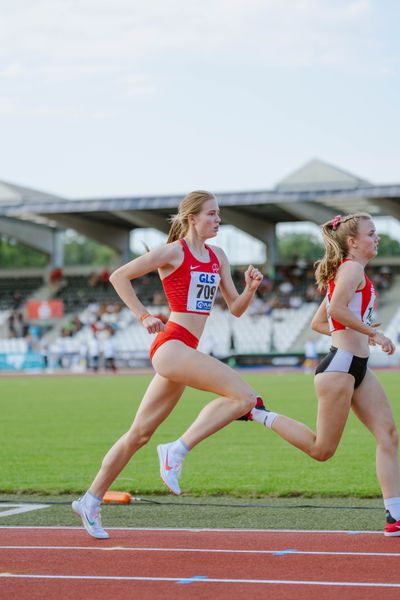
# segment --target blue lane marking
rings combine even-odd
[[[347,535],[358,535],[362,533],[363,532],[357,531],[347,531],[347,533],[346,531]]]
[[[285,549],[287,550],[278,551],[273,553],[274,556],[283,556],[283,555],[296,553],[299,551],[295,549]]]
[[[192,576],[194,577],[179,580],[175,583],[180,584],[188,584],[193,583],[200,580],[208,579],[208,577],[206,576]]]

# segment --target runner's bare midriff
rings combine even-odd
[[[200,340],[200,338],[204,330],[206,321],[209,315],[205,314],[197,314],[187,313],[171,312],[169,320],[174,322],[184,327]]]
[[[332,345],[346,351],[350,352],[356,356],[361,357],[369,357],[369,351],[368,336],[359,332],[349,329],[333,331],[331,337]]]

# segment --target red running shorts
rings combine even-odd
[[[151,346],[150,351],[150,359],[152,360],[154,354],[161,345],[170,340],[177,340],[182,342],[192,348],[197,349],[200,340],[197,338],[189,331],[184,327],[172,321],[168,321],[165,330],[159,333],[158,333]]]

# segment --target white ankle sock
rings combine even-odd
[[[253,421],[260,423],[260,424],[265,425],[265,422],[269,413],[270,412],[264,411],[266,410],[261,410],[254,408],[251,411],[251,416]]]
[[[261,425],[265,425],[265,421],[267,420],[267,416],[270,412],[268,411],[254,407],[250,410],[251,418],[257,423],[261,423]]]
[[[270,411],[261,410],[253,408],[251,412],[252,417],[253,421],[257,422],[263,425],[268,428],[271,428],[274,421],[278,414]]]
[[[179,439],[172,443],[170,447],[169,452],[170,456],[172,454],[174,458],[180,461],[182,461],[190,450],[186,444],[184,443],[182,439]]]
[[[391,497],[393,498],[384,499],[384,503],[385,509],[389,511],[391,515],[396,521],[400,520],[400,497]]]
[[[272,429],[272,426],[275,420],[279,415],[277,413],[269,411],[268,414],[268,415],[265,421],[265,426],[268,428]]]
[[[88,490],[84,496],[84,500],[86,504],[89,508],[96,508],[101,505],[102,501],[102,499],[95,495],[91,492]]]

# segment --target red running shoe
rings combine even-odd
[[[390,537],[395,537],[400,536],[400,521],[396,521],[391,515],[389,511],[386,511],[386,524],[384,532],[384,535]]]
[[[266,413],[270,412],[266,408],[261,397],[257,397],[255,406],[252,410],[256,409],[261,411],[265,411],[265,413]],[[249,412],[239,418],[235,419],[237,420],[248,421],[252,421],[253,420],[252,411],[249,411]]]

